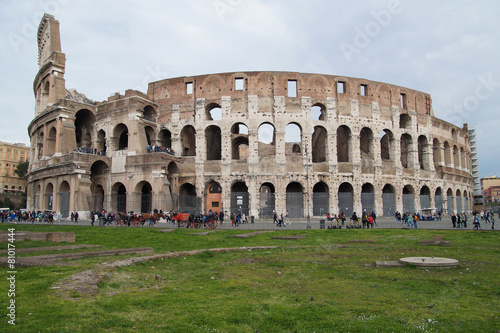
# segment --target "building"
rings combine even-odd
[[[485,203],[499,203],[500,201],[499,191],[500,189],[500,178],[496,176],[493,176],[489,177],[485,177],[481,178],[481,186],[484,199]]]
[[[17,176],[14,171],[17,169],[18,164],[29,160],[29,147],[22,143],[14,143],[0,142],[0,188],[2,189],[2,193],[25,193],[27,184],[26,179],[22,179]]]
[[[430,95],[404,87],[363,79],[340,76],[291,72],[237,72],[173,78],[149,83],[147,93],[128,89],[123,96],[118,93],[101,102],[94,102],[76,91],[65,89],[65,56],[61,49],[58,21],[46,14],[38,27],[39,70],[34,82],[35,116],[29,126],[32,163],[30,167],[28,186],[28,208],[60,210],[65,217],[71,211],[87,212],[93,210],[146,212],[155,209],[197,212],[217,211],[240,212],[259,218],[272,216],[273,211],[288,212],[291,217],[323,216],[329,213],[374,211],[380,216],[394,216],[395,211],[410,212],[435,207],[446,212],[471,210],[474,187],[471,158],[471,145],[467,124],[461,128],[434,117]]]

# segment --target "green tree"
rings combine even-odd
[[[29,163],[28,161],[24,162],[19,163],[14,171],[14,172],[19,178],[23,178],[23,180],[26,176],[28,171]]]

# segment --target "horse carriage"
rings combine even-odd
[[[188,228],[197,229],[201,228],[202,226],[208,229],[214,229],[217,227],[218,223],[214,215],[195,215],[183,213],[177,213],[172,219],[177,222],[178,229],[184,227]]]
[[[118,212],[116,215],[116,224],[119,225],[140,226],[144,226],[147,221],[155,227],[158,220],[163,217],[164,219],[164,214],[156,213],[151,214],[147,213],[137,214],[132,214],[134,213],[129,214],[122,212]]]

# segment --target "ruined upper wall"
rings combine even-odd
[[[222,96],[229,96],[235,101],[240,100],[243,107],[247,105],[246,101],[249,95],[259,96],[259,112],[273,112],[274,96],[285,96],[287,104],[287,110],[293,112],[294,106],[299,107],[301,97],[310,97],[313,105],[317,103],[326,104],[326,98],[336,98],[339,108],[354,99],[359,101],[360,105],[371,105],[373,101],[378,103],[380,108],[389,110],[393,106],[399,106],[403,113],[405,110],[414,111],[418,114],[433,116],[431,98],[429,94],[399,86],[363,79],[329,75],[300,73],[296,72],[237,72],[233,73],[224,73],[167,79],[150,83],[148,89],[148,96],[160,105],[160,114],[167,112],[170,104],[179,104],[182,112],[194,111],[197,99],[205,99],[208,103],[212,101],[220,101]],[[296,92],[289,91],[289,81],[296,82]]]

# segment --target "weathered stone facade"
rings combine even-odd
[[[94,103],[78,94],[54,91],[64,88],[64,61],[50,71],[56,62],[49,61],[41,65],[34,86],[37,103],[35,118],[29,126],[31,141],[31,164],[29,176],[29,208],[84,212],[102,208],[113,211],[147,211],[154,208],[168,210],[243,212],[257,218],[288,211],[291,217],[318,216],[328,213],[374,211],[379,215],[393,216],[396,211],[417,211],[421,208],[437,207],[445,210],[471,210],[473,183],[471,172],[470,142],[466,125],[460,128],[434,117],[430,95],[403,87],[362,79],[328,75],[287,72],[238,72],[174,78],[150,83],[147,94],[128,89],[124,95],[116,94],[106,101]],[[55,30],[54,17],[45,16],[39,29],[50,26]],[[58,46],[47,59],[65,59]],[[59,38],[59,30],[50,38]]]

